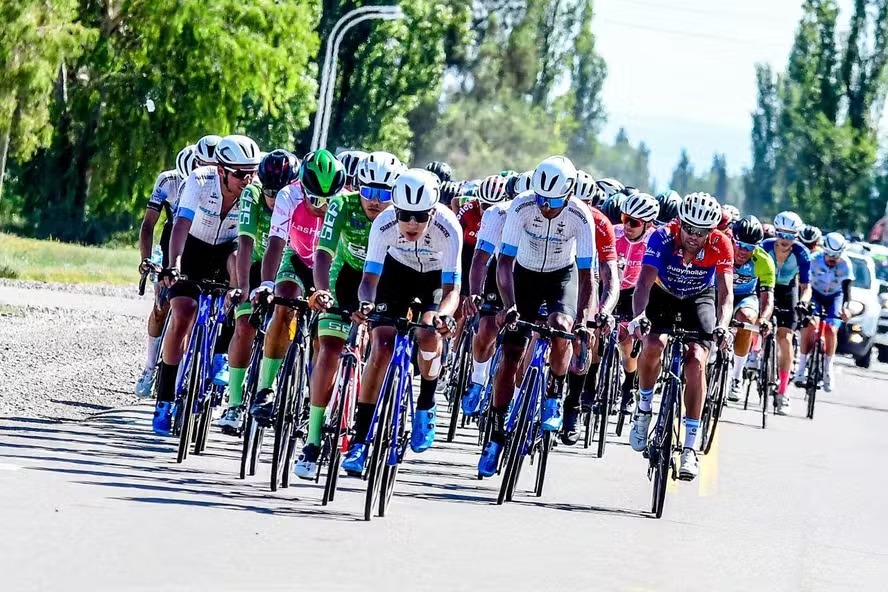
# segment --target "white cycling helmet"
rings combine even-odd
[[[382,151],[376,151],[370,153],[360,161],[357,173],[358,184],[376,187],[381,187],[391,189],[395,184],[397,178],[404,171],[405,167],[397,157],[390,153]]]
[[[777,232],[798,233],[804,225],[802,220],[799,215],[791,211],[784,211],[776,215],[773,222],[773,223]]]
[[[361,160],[367,157],[369,153],[358,150],[346,150],[339,153],[337,157],[343,165],[349,182],[353,182],[357,177],[358,168]]]
[[[650,222],[656,219],[659,213],[660,205],[654,197],[646,193],[639,192],[630,195],[622,202],[621,209],[622,214],[634,219],[646,222]]]
[[[679,208],[679,217],[681,221],[695,227],[707,229],[714,229],[721,220],[721,207],[718,201],[714,197],[707,193],[703,192],[696,192],[685,196]]]
[[[491,175],[484,179],[477,188],[476,195],[481,203],[489,205],[494,205],[506,200],[507,196],[507,178],[500,175]]]
[[[624,190],[625,186],[617,180],[612,178],[604,178],[597,181],[597,185],[603,190],[608,198],[615,194]]]
[[[573,164],[566,156],[551,156],[540,163],[534,171],[531,181],[531,188],[539,197],[550,199],[562,198],[568,195],[575,186],[577,179],[577,170]]]
[[[176,169],[179,176],[183,180],[188,177],[197,165],[197,162],[195,152],[195,145],[188,145],[179,152],[176,159]]]
[[[440,182],[437,176],[424,169],[414,168],[401,173],[395,181],[392,196],[392,203],[395,208],[408,211],[421,212],[431,210],[440,200]]]
[[[582,201],[587,202],[594,206],[606,197],[605,193],[597,184],[591,175],[581,170],[577,170],[577,182],[575,188],[575,195]]]
[[[221,141],[223,137],[216,135],[206,135],[199,140],[195,146],[195,154],[199,162],[205,165],[216,163],[215,151],[218,145]]]
[[[727,213],[730,217],[731,223],[738,221],[741,217],[740,212],[738,208],[732,205],[728,204],[724,204],[722,207],[723,212]]]
[[[843,253],[847,245],[847,242],[843,235],[837,232],[832,232],[824,235],[822,246],[825,254],[832,257],[840,257]]]
[[[226,166],[249,168],[250,167],[258,167],[261,157],[261,152],[258,146],[253,140],[246,136],[240,135],[230,135],[224,137],[219,143],[216,148],[215,153],[216,160],[219,165]]]
[[[526,192],[531,190],[531,181],[534,171],[530,170],[522,173],[517,177],[515,184],[515,194],[518,195]]]

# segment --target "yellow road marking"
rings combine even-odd
[[[701,454],[699,458],[700,459],[699,476],[698,474],[699,488],[698,495],[701,497],[706,497],[717,492],[718,472],[718,466],[720,430],[717,430],[709,453],[705,456]]]

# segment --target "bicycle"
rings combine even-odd
[[[807,408],[806,417],[813,421],[817,392],[822,384],[824,373],[824,351],[825,345],[824,328],[828,321],[835,318],[819,314],[820,310],[810,310],[800,324],[801,328],[808,326],[815,318],[819,319],[813,337],[813,347],[809,354],[807,378],[805,384],[805,397],[807,401]]]
[[[546,360],[551,337],[559,337],[573,342],[576,337],[571,333],[553,329],[547,326],[515,320],[506,324],[537,334],[533,344],[531,361],[524,374],[520,389],[513,402],[506,424],[506,441],[504,447],[505,469],[496,504],[501,506],[504,501],[512,501],[525,456],[531,456],[531,462],[539,452],[539,460],[534,491],[537,497],[542,495],[549,454],[554,440],[555,432],[542,430],[541,419],[542,407],[545,400],[546,374]]]
[[[460,419],[462,417],[461,428],[466,425],[466,416],[461,413],[461,401],[469,385],[473,363],[472,342],[477,330],[479,318],[478,312],[473,317],[466,319],[456,348],[453,355],[454,359],[451,366],[445,390],[445,397],[448,402],[450,417],[446,441],[453,442]]]
[[[179,436],[177,463],[183,462],[188,457],[188,450],[194,438],[195,453],[199,454],[205,447],[213,408],[221,404],[223,392],[221,388],[212,383],[211,370],[214,346],[223,324],[230,312],[225,309],[224,302],[225,296],[231,289],[228,284],[211,281],[196,282],[200,290],[197,315],[191,331],[187,346],[176,382],[173,429],[174,434]],[[195,432],[195,416],[199,427]],[[240,297],[236,291],[234,301]]]
[[[701,417],[700,429],[702,434],[701,450],[704,455],[710,452],[720,417],[726,405],[726,394],[729,388],[728,383],[730,371],[731,357],[728,351],[723,350],[719,347],[716,351],[716,359],[714,363],[708,365],[706,372],[707,390]]]
[[[394,318],[372,313],[367,320],[377,323],[393,324],[396,330],[393,356],[385,375],[371,421],[367,439],[370,449],[368,453],[367,486],[364,509],[364,519],[370,521],[376,508],[379,517],[384,517],[390,503],[399,469],[410,441],[410,432],[407,426],[407,414],[409,409],[411,424],[415,415],[412,380],[412,362],[414,342],[414,331],[418,329],[437,330],[434,326],[422,323],[417,323],[405,318]]]
[[[772,412],[776,414],[777,364],[776,341],[775,331],[772,330],[763,340],[761,351],[758,357],[758,366],[753,368],[743,368],[743,380],[746,385],[743,409],[747,411],[752,384],[755,383],[761,405],[762,417],[762,430],[767,428],[769,401],[771,401]],[[754,324],[732,321],[731,326],[749,331],[756,334],[760,334],[760,327]]]

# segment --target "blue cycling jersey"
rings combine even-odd
[[[807,248],[798,243],[794,243],[790,254],[781,266],[777,261],[775,251],[777,239],[767,239],[760,245],[771,257],[774,261],[777,273],[777,285],[781,285],[786,286],[791,284],[798,275],[800,284],[806,284],[810,283],[811,254]]]
[[[842,292],[842,285],[844,281],[854,280],[853,266],[847,254],[843,254],[835,265],[831,267],[826,263],[826,257],[825,252],[821,251],[815,254],[811,262],[811,285],[813,290],[825,296],[831,296]]]

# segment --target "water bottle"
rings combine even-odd
[[[163,262],[163,252],[160,245],[155,245],[150,258],[150,262],[158,266],[161,266]],[[153,284],[157,282],[157,275],[154,271],[150,275],[150,280]]]

